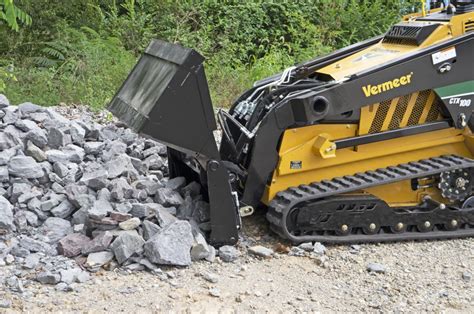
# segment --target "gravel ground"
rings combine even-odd
[[[285,249],[285,244],[269,235],[263,216],[258,215],[245,219],[242,241],[240,247],[241,257],[233,263],[224,263],[218,259],[214,263],[198,262],[187,268],[163,269],[168,278],[163,280],[147,272],[100,272],[93,275],[93,279],[87,283],[76,286],[73,292],[58,292],[51,286],[46,286],[35,283],[28,287],[23,295],[3,295],[0,288],[0,300],[12,300],[12,305],[6,312],[28,311],[33,312],[53,311],[58,312],[157,312],[165,311],[210,312],[252,311],[261,312],[348,312],[474,312],[474,279],[468,279],[474,270],[474,239],[470,239],[430,242],[411,242],[375,245],[345,246],[329,246],[324,256],[298,257],[282,253],[267,259],[257,258],[247,253],[245,247],[256,243],[271,248]],[[380,263],[384,273],[368,272],[367,267],[369,263]]]

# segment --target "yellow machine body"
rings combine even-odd
[[[369,105],[361,109],[360,121],[356,124],[321,124],[285,130],[279,152],[279,163],[273,174],[271,182],[267,186],[261,202],[268,204],[277,193],[292,187],[377,169],[447,154],[454,154],[470,158],[474,158],[474,136],[468,129],[462,130],[452,128],[341,149],[336,149],[332,142],[336,140],[401,128],[435,121],[441,118],[439,98],[433,90],[425,90],[383,102]],[[335,80],[342,80],[351,75],[377,66],[404,55],[465,33],[474,29],[474,12],[455,16],[448,23],[443,23],[419,46],[380,42],[368,48],[316,71]],[[418,204],[427,195],[440,202],[449,202],[441,196],[439,189],[432,187],[413,189],[409,180],[396,183],[373,187],[359,193],[369,193],[385,201],[391,206],[412,206]],[[409,82],[411,73],[392,82],[391,89]],[[291,169],[290,162],[295,160],[301,161],[300,169]],[[408,23],[420,13],[403,18]],[[376,86],[373,92],[377,93]],[[372,93],[368,88],[367,93]]]

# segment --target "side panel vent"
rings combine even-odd
[[[474,21],[468,21],[464,23],[464,33],[471,32],[469,31],[474,31]]]
[[[440,103],[435,93],[431,90],[425,90],[420,92],[415,93],[379,103],[362,108],[359,131],[359,135],[377,133],[425,123],[439,120],[440,116]]]
[[[439,25],[439,24],[412,23],[407,24],[403,23],[392,26],[385,36],[383,40],[384,43],[394,44],[409,45],[419,46],[428,38]]]

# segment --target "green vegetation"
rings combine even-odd
[[[6,83],[5,94],[15,103],[28,100],[43,105],[55,105],[62,102],[87,104],[94,108],[102,108],[113,95],[134,64],[137,58],[152,38],[158,38],[194,48],[206,57],[206,71],[214,104],[226,106],[240,93],[256,80],[278,72],[286,67],[347,45],[382,33],[404,13],[413,10],[417,0],[368,0],[230,1],[203,0],[199,1],[141,0],[14,0],[0,0],[0,90],[2,80]],[[15,8],[16,16],[13,22],[11,16],[11,7]]]

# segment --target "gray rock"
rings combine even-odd
[[[131,215],[135,217],[142,218],[149,216],[152,212],[152,207],[147,204],[135,203],[136,204],[132,204],[132,209],[130,212]]]
[[[164,206],[178,206],[182,204],[184,200],[178,192],[170,189],[168,188],[161,188],[157,190],[155,197],[155,201],[160,204]]]
[[[11,276],[6,279],[6,286],[10,288],[9,289],[15,292],[23,293],[24,292],[24,288],[22,280],[15,276]]]
[[[218,254],[222,261],[227,262],[232,262],[236,260],[237,260],[240,255],[240,252],[233,246],[226,245],[221,247],[220,247],[218,251]]]
[[[42,190],[37,187],[32,187],[32,188],[27,190],[27,192],[26,193],[24,189],[21,194],[18,195],[17,199],[18,203],[22,204],[26,203],[31,199],[37,197],[41,197],[42,195]]]
[[[210,252],[209,254],[205,259],[210,262],[211,262],[211,263],[215,261],[216,255],[216,250],[213,246],[209,245]]]
[[[88,255],[86,263],[86,266],[92,268],[100,267],[111,262],[114,257],[114,253],[113,253],[109,251],[103,251],[99,252],[95,252]]]
[[[135,181],[132,185],[137,189],[144,190],[146,191],[148,195],[154,195],[159,188],[163,187],[161,183],[160,182],[156,182],[153,178],[145,178],[147,179],[142,179]]]
[[[106,162],[110,160],[114,157],[118,155],[123,154],[126,152],[127,146],[126,144],[118,140],[116,140],[109,143],[106,148],[102,155],[102,159],[105,163]]]
[[[102,200],[110,201],[111,199],[111,195],[110,191],[106,188],[102,188],[97,194],[97,199]]]
[[[73,143],[78,145],[82,145],[83,142],[85,137],[86,132],[84,128],[82,128],[79,124],[75,122],[71,122],[70,127],[70,131],[71,139]]]
[[[30,226],[37,227],[40,225],[38,218],[38,215],[30,211],[26,211],[24,212],[27,222]]]
[[[76,282],[80,283],[84,283],[90,279],[90,277],[89,273],[78,268],[70,268],[72,269],[68,269],[62,270],[60,271],[61,281],[62,282],[67,284],[71,284]]]
[[[467,282],[469,282],[472,278],[472,274],[470,272],[466,271],[464,273],[463,271],[462,278],[463,280]]]
[[[385,266],[379,263],[368,263],[367,267],[367,271],[377,273],[385,273],[386,271],[386,270]]]
[[[63,147],[63,151],[67,156],[68,161],[69,161],[73,163],[80,163],[83,161],[85,154],[84,149],[76,145],[72,144],[67,144],[64,149]]]
[[[12,148],[18,145],[19,144],[18,140],[19,141],[18,137],[11,134],[5,132],[5,130],[2,130],[4,131],[0,133],[0,150],[3,150]]]
[[[72,142],[71,139],[70,135],[64,133],[64,131],[59,128],[55,127],[53,127],[49,129],[48,136],[48,146],[52,148],[60,148]]]
[[[34,131],[37,130],[41,130],[39,126],[33,121],[28,119],[23,119],[25,120],[17,120],[14,125],[15,125],[15,127],[24,132]]]
[[[81,254],[82,248],[86,246],[90,241],[88,237],[80,233],[72,233],[61,239],[58,243],[58,253],[64,256],[69,257],[74,257]]]
[[[72,233],[73,229],[69,221],[58,217],[51,217],[46,219],[41,228],[44,235],[49,238],[49,243],[56,243],[68,234]]]
[[[104,218],[107,214],[113,211],[113,208],[109,201],[103,200],[98,200],[96,201],[95,201],[92,207],[88,210],[88,214],[90,218],[96,219],[100,219]]]
[[[208,272],[205,272],[201,273],[202,278],[211,283],[217,283],[219,278],[216,274]]]
[[[111,248],[119,264],[123,264],[126,260],[135,254],[141,253],[143,250],[143,246],[145,242],[141,236],[137,232],[133,233],[127,232],[128,233],[123,233],[118,236],[111,245]]]
[[[73,232],[76,233],[84,233],[84,226],[86,225],[82,224],[74,224],[73,222]]]
[[[23,117],[27,116],[32,113],[37,112],[41,112],[46,110],[42,107],[37,105],[30,102],[26,102],[18,105],[18,110],[22,115]]]
[[[191,253],[191,259],[194,261],[211,258],[210,257],[210,255],[214,253],[215,254],[211,248],[207,243],[204,237],[201,233],[197,232],[195,232],[194,237],[194,242],[192,246]]]
[[[67,125],[71,122],[66,118],[64,117],[53,109],[51,108],[47,108],[46,110],[51,119],[54,123],[54,125]]]
[[[290,256],[299,256],[297,257],[305,256],[305,250],[301,249],[303,248],[297,247],[293,247],[289,250],[291,251],[287,254]]]
[[[43,253],[49,255],[56,255],[57,253],[55,249],[49,244],[38,240],[36,240],[30,237],[24,237],[20,238],[19,246],[29,251],[34,253],[38,252]]]
[[[6,309],[11,308],[12,304],[12,301],[7,299],[2,299],[4,298],[0,299],[0,309]],[[2,96],[0,93],[0,97]]]
[[[48,140],[47,135],[45,131],[41,129],[36,129],[38,130],[34,130],[27,132],[24,139],[31,142],[35,145],[40,148],[43,148],[47,146]]]
[[[47,157],[45,152],[41,150],[38,146],[34,145],[31,141],[27,141],[27,145],[25,151],[26,155],[33,157],[37,162],[42,162],[47,160]]]
[[[148,157],[143,161],[149,170],[159,170],[163,167],[164,163],[162,158],[160,156],[156,155],[153,155]]]
[[[84,283],[90,280],[90,274],[86,271],[81,270],[77,275],[76,278],[76,282],[80,283]]]
[[[183,177],[177,177],[170,179],[165,183],[165,187],[174,190],[178,190],[185,186],[186,184],[186,179]]]
[[[359,245],[354,244],[350,246],[350,248],[349,252],[353,254],[359,254],[361,250],[361,246]]]
[[[143,163],[140,159],[131,157],[131,162],[135,169],[136,170],[141,174],[145,175],[148,169],[145,163]]]
[[[219,289],[215,287],[211,288],[209,288],[209,295],[211,295],[213,297],[219,298],[221,297],[221,293]]]
[[[201,194],[201,186],[198,182],[194,181],[193,181],[183,188],[182,187],[182,192],[185,196],[189,196],[192,198],[194,198]]]
[[[65,164],[58,162],[57,162],[53,164],[53,170],[59,177],[64,178],[68,173],[69,169]]]
[[[141,223],[140,219],[136,217],[130,219],[119,223],[119,228],[123,230],[133,230],[139,227]]]
[[[56,217],[65,218],[69,217],[74,211],[75,209],[74,205],[71,203],[66,199],[67,200],[62,201],[59,205],[51,209],[51,213]]]
[[[46,151],[47,160],[51,163],[55,163],[57,162],[64,163],[64,164],[69,162],[69,155],[64,152],[60,150],[55,149],[51,149],[51,150]]]
[[[95,190],[99,190],[105,187],[106,187],[108,181],[107,179],[108,175],[107,171],[102,169],[103,170],[99,170],[85,173],[84,174],[80,180],[80,182],[84,183],[89,187]]]
[[[15,156],[10,159],[8,166],[8,170],[10,175],[22,178],[31,179],[37,178],[41,178],[44,174],[43,170],[39,164],[32,157],[28,156]]]
[[[7,230],[11,230],[13,227],[13,207],[7,199],[2,196],[0,196],[0,230],[2,229]]]
[[[132,209],[132,204],[128,202],[123,202],[125,203],[119,203],[115,204],[115,208],[118,212],[125,213],[129,213]]]
[[[88,218],[87,208],[83,207],[78,210],[72,215],[72,221],[71,219],[72,224],[77,225],[84,225],[88,221],[89,217]]]
[[[83,254],[87,255],[86,254],[99,252],[107,250],[109,246],[112,241],[113,237],[112,233],[105,231],[106,232],[102,232],[95,237],[89,242],[85,243],[81,250]]]
[[[3,122],[5,125],[9,125],[14,123],[19,119],[19,115],[16,111],[16,110],[11,107],[6,107],[8,108],[4,108],[4,110],[5,114],[3,118]]]
[[[170,213],[168,209],[159,204],[151,203],[147,205],[150,206],[154,214],[160,227],[165,227],[168,225],[173,223],[178,220],[177,218]]]
[[[303,251],[309,252],[313,251],[314,247],[312,243],[313,242],[305,242],[307,243],[302,243],[299,245],[298,246],[299,248],[305,250]]]
[[[48,271],[44,271],[39,273],[36,278],[37,281],[43,284],[55,284],[59,283],[61,278],[59,274],[54,274]]]
[[[61,283],[56,284],[55,289],[58,291],[65,292],[69,292],[73,291],[73,288],[71,286],[64,282],[59,282]]]
[[[26,218],[24,214],[24,211],[17,211],[14,215],[14,222],[16,226],[17,230],[17,231],[22,232],[20,233],[26,232],[28,224]]]
[[[146,241],[153,237],[161,228],[159,226],[148,220],[144,220],[142,224],[143,236],[143,237]]]
[[[133,197],[134,192],[133,188],[132,188],[124,177],[119,178],[115,179],[111,182],[112,189],[111,190],[111,198],[117,201],[121,201],[124,199],[129,199]]]
[[[15,156],[17,149],[15,148],[12,148],[8,149],[0,150],[0,165],[7,165],[10,160],[13,156]]]
[[[261,246],[253,246],[248,249],[249,253],[260,257],[269,258],[274,254],[274,251],[271,249]]]
[[[108,178],[111,179],[118,177],[122,175],[126,175],[130,173],[134,173],[135,169],[132,164],[129,156],[125,154],[121,154],[107,162],[106,167],[107,172],[108,170]]]
[[[87,186],[78,184],[69,184],[65,187],[67,198],[77,207],[81,207],[85,205],[79,202],[78,198],[84,199],[88,199],[91,196],[93,197],[93,201],[96,198],[92,196],[92,195],[87,194],[89,193]],[[93,202],[88,201],[86,204],[87,206],[91,206]]]
[[[45,200],[41,202],[41,210],[46,211],[50,211],[57,206],[63,201],[67,199],[66,198],[64,195],[61,195],[53,193],[48,193],[50,194],[46,196],[49,197]]]
[[[313,253],[320,256],[324,255],[326,251],[326,247],[322,244],[319,242],[315,242],[313,250]]]
[[[191,258],[190,251],[194,241],[191,226],[188,221],[177,221],[162,229],[145,243],[145,256],[152,262],[158,264],[183,266],[187,266],[191,264]]]
[[[40,255],[38,254],[30,254],[24,259],[23,266],[24,268],[31,269],[37,269],[35,268],[39,265],[40,259]]]
[[[10,103],[8,99],[5,95],[1,94],[0,95],[0,109],[6,108],[6,107],[10,106]]]
[[[105,143],[103,142],[85,142],[83,146],[86,154],[96,155],[100,154],[103,150],[105,146]]]

